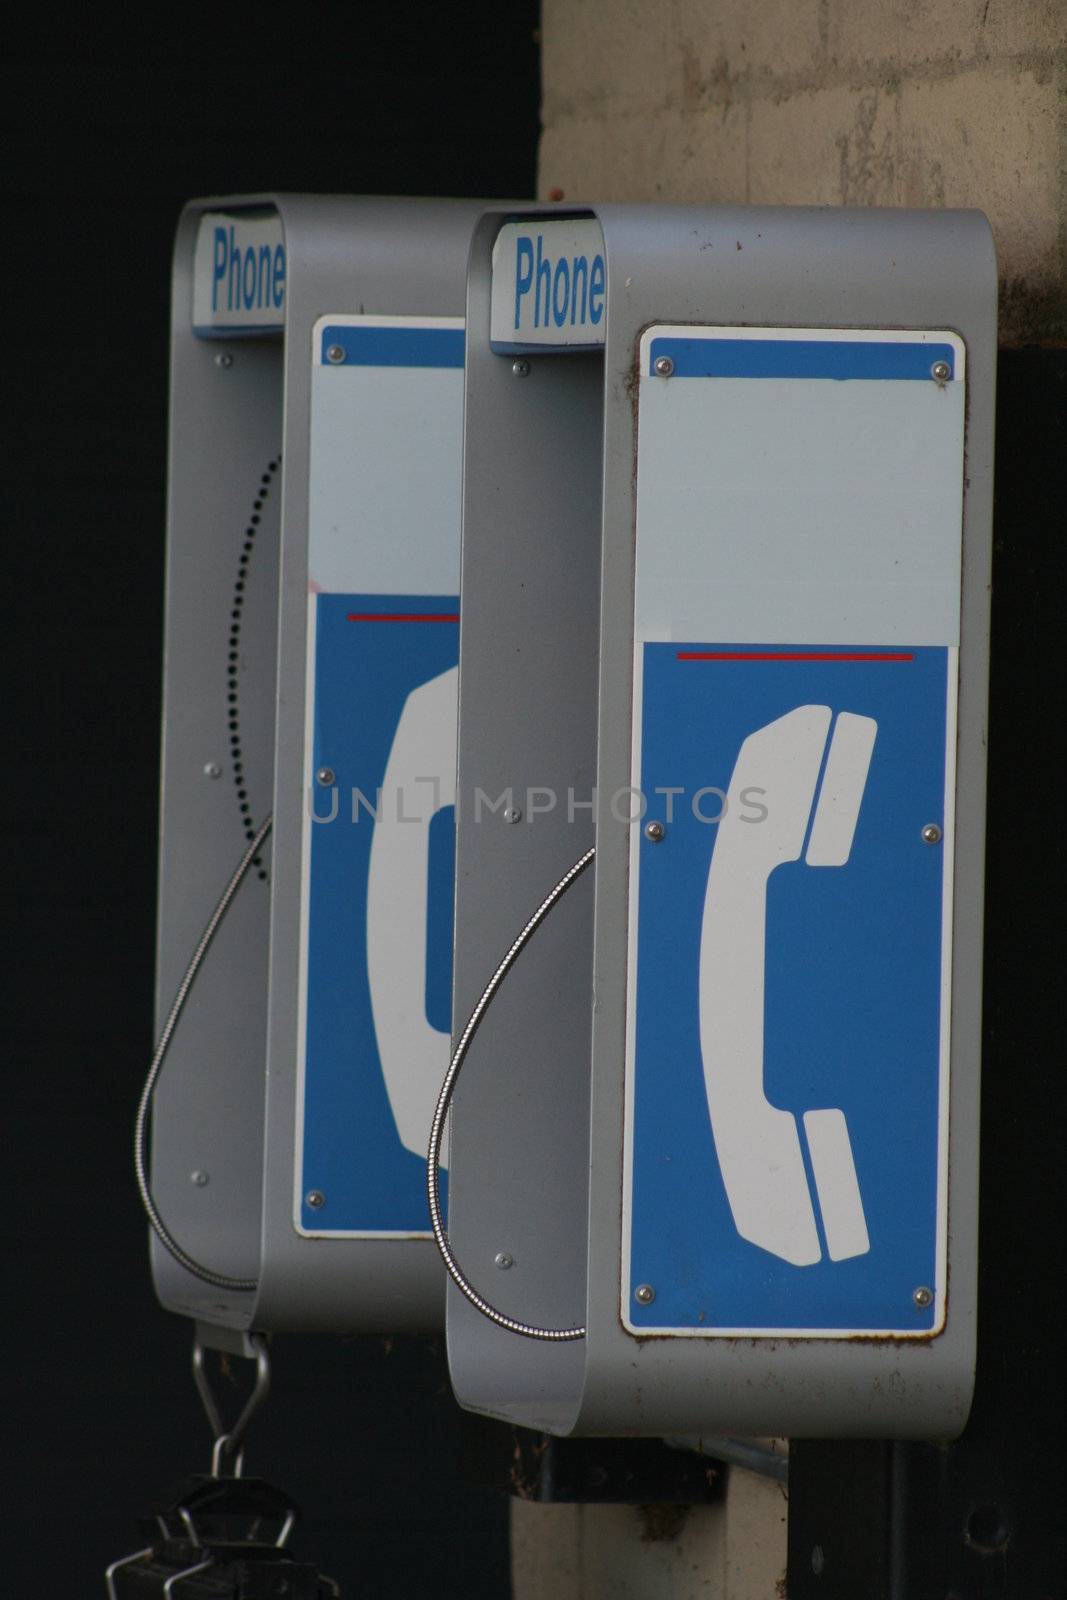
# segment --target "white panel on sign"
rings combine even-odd
[[[458,592],[463,408],[463,319],[451,317],[349,316],[325,316],[315,326],[312,377],[312,468],[309,515],[309,563],[312,588],[323,591],[447,594]],[[322,339],[344,340],[346,331],[372,348],[336,365],[322,358]],[[383,349],[376,354],[373,341],[380,340]]]
[[[601,224],[591,219],[562,219],[558,221],[531,220],[504,224],[496,238],[492,260],[491,347],[504,353],[534,348],[602,347],[606,335],[606,268]]]
[[[282,220],[277,214],[207,213],[200,217],[194,261],[194,297],[192,317],[194,332],[210,335],[259,332],[283,328],[285,319],[286,253]]]
[[[863,375],[843,381],[819,374],[816,351],[848,350],[860,337],[837,330],[790,330],[788,340],[814,368],[814,376],[752,376],[730,371],[730,350],[742,343],[770,364],[770,350],[782,348],[780,330],[715,329],[715,344],[726,349],[723,374],[704,382],[677,371],[670,379],[649,377],[652,343],[700,350],[691,327],[650,329],[642,338],[637,585],[637,623],[644,637],[851,642],[861,639],[945,644],[958,642],[965,373],[963,341],[951,333],[862,331],[862,347],[875,351]],[[906,336],[925,381],[885,381],[878,363],[891,360]],[[932,381],[928,369],[946,347],[955,366],[951,382]]]

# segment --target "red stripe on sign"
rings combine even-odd
[[[838,652],[677,652],[677,659],[683,661],[785,661],[794,662],[805,661],[828,662],[909,662],[915,660],[912,653]]]
[[[408,613],[354,613],[347,615],[346,620],[357,622],[437,623],[459,623],[459,614]]]

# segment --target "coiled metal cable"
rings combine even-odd
[[[532,1339],[561,1342],[583,1339],[586,1334],[586,1327],[550,1328],[529,1324],[504,1314],[483,1298],[470,1282],[456,1260],[441,1216],[439,1178],[439,1166],[444,1124],[459,1075],[471,1043],[493,999],[514,962],[543,920],[594,859],[596,847],[591,847],[574,864],[541,903],[516,937],[494,972],[467,1021],[452,1057],[437,1103],[431,1129],[427,1162],[427,1190],[431,1224],[436,1245],[452,1280],[465,1297],[484,1317],[505,1330]]]
[[[268,816],[252,838],[224,890],[203,932],[185,971],[166,1019],[149,1068],[138,1106],[134,1136],[134,1170],[142,1205],[154,1233],[166,1250],[185,1270],[209,1285],[229,1291],[255,1291],[259,1280],[232,1277],[207,1268],[190,1256],[173,1237],[160,1214],[150,1189],[147,1172],[147,1127],[153,1094],[170,1045],[190,991],[213,939],[240,886],[272,827],[272,817]]]

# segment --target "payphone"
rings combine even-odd
[[[140,1145],[152,1100],[150,1172],[142,1149],[142,1182],[158,1223],[151,1251],[160,1300],[248,1354],[247,1330],[403,1331],[441,1325],[444,1276],[429,1236],[424,1199],[425,1131],[449,1047],[465,263],[477,205],[463,201],[267,196],[194,201],[179,224],[174,275],[157,1018],[161,1027],[199,943],[202,959],[140,1114]]]
[[[448,1343],[454,1386],[462,1405],[554,1433],[952,1437],[970,1408],[975,1349],[980,968],[996,282],[990,230],[980,213],[601,206],[485,215],[474,236],[469,281],[457,815],[455,1055],[433,1130],[453,1106],[447,1227],[429,1174],[438,1240],[450,1268]]]

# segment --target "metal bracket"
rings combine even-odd
[[[247,1335],[251,1347],[250,1357],[256,1360],[256,1376],[253,1390],[236,1420],[228,1430],[225,1425],[205,1367],[205,1344],[198,1324],[194,1336],[192,1362],[194,1379],[214,1436],[210,1474],[215,1477],[223,1476],[223,1462],[228,1461],[231,1469],[227,1476],[239,1477],[242,1471],[243,1455],[242,1444],[249,1425],[269,1394],[271,1376],[266,1336],[259,1334]]]

